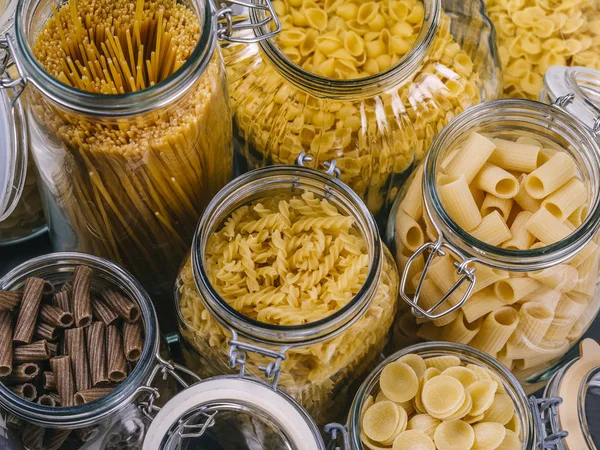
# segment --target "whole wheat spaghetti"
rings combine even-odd
[[[217,51],[203,71],[182,96],[148,112],[125,114],[117,119],[82,115],[58,106],[33,89],[30,93],[36,124],[44,135],[51,136],[59,150],[56,154],[57,166],[46,182],[57,202],[56,207],[68,222],[65,227],[57,226],[55,243],[60,249],[84,251],[106,257],[128,268],[152,291],[170,287],[200,215],[210,198],[231,178],[232,162],[231,128],[226,87],[220,55]],[[133,1],[117,0],[95,1],[70,0],[57,9],[37,37],[33,50],[36,57],[47,72],[64,83],[79,90],[100,94],[133,94],[163,82],[180,69],[192,55],[201,35],[200,23],[193,9],[174,0]],[[116,102],[111,96],[106,103]]]

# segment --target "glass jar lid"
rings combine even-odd
[[[11,45],[8,38],[0,38],[0,221],[5,220],[11,214],[20,198],[24,186],[27,166],[27,136],[22,106],[17,100],[24,87],[24,82],[18,77],[13,77],[9,72],[10,56],[9,50]],[[8,12],[0,9],[0,36],[4,31],[6,16],[12,17]]]
[[[579,120],[597,136],[600,134],[600,72],[584,67],[553,66],[549,68],[544,78],[544,89],[540,94],[541,100],[556,104],[565,109],[567,113]]]
[[[581,450],[588,449],[595,450],[600,448],[600,437],[599,430],[593,428],[594,424],[600,423],[600,354],[600,345],[592,339],[584,339],[580,345],[580,351],[581,357],[565,366],[548,385],[546,392],[550,391],[550,395],[559,395],[563,400],[563,404],[557,408],[557,416],[554,425],[568,432],[568,436],[564,437],[564,450]]]
[[[181,392],[163,406],[150,425],[144,444],[144,450],[173,450],[181,448],[191,448],[223,450],[234,448],[254,450],[324,450],[325,446],[316,425],[305,410],[288,395],[259,380],[245,377],[229,376],[220,376],[197,383]]]

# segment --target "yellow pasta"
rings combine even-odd
[[[516,310],[509,306],[504,306],[488,314],[482,324],[480,333],[469,343],[474,347],[493,355],[497,354],[508,341],[518,324],[518,315]]]
[[[447,369],[442,372],[444,374],[455,378],[460,381],[462,385],[466,388],[472,384],[480,379],[480,376],[474,371],[466,367],[462,366],[455,366]]]
[[[467,321],[463,311],[459,312],[457,317],[448,324],[442,328],[440,339],[446,341],[467,344],[480,332],[481,326],[481,320],[475,320],[471,322]]]
[[[424,234],[422,229],[416,221],[408,214],[405,214],[399,217],[400,220],[396,221],[396,232],[402,241],[402,242],[407,249],[415,252],[424,244],[425,240]]]
[[[414,354],[409,354],[403,356],[398,359],[398,361],[403,363],[411,367],[415,373],[418,379],[422,378],[427,368],[427,366],[423,358],[418,355]]]
[[[525,188],[524,182],[526,178],[526,174],[522,174],[519,178],[520,185],[518,193],[515,195],[514,200],[522,209],[529,212],[534,213],[540,209],[541,205],[541,201],[533,198],[527,192]]]
[[[490,215],[494,212],[498,212],[501,216],[501,218],[505,224],[510,220],[510,216],[511,212],[514,202],[512,198],[504,199],[499,198],[492,194],[488,193],[485,197],[480,210],[483,217]]]
[[[506,429],[502,424],[493,422],[481,422],[472,426],[475,434],[475,441],[472,450],[488,450],[495,449],[501,445],[504,440],[506,433]]]
[[[527,277],[522,277],[518,278],[511,278],[498,281],[494,286],[494,292],[498,299],[508,305],[512,305],[541,287],[541,283],[534,279]]]
[[[435,369],[442,371],[450,367],[460,366],[460,359],[455,356],[441,356],[428,358],[425,361],[428,368]]]
[[[495,165],[486,162],[473,180],[473,183],[475,187],[502,199],[508,199],[512,198],[517,194],[519,187],[518,181],[515,177],[505,170]],[[498,151],[497,147],[492,156]]]
[[[382,372],[380,382],[380,386],[383,393],[391,400],[395,402],[405,402],[414,398],[417,393],[419,386],[419,378],[410,365],[397,361],[386,366]]]
[[[538,162],[540,147],[535,145],[531,145],[521,142],[515,142],[503,139],[494,139],[491,141],[495,144],[496,148],[489,158],[490,163],[508,171],[513,171],[525,173],[529,173],[538,168]]]
[[[545,209],[541,208],[530,218],[526,225],[527,230],[540,241],[547,245],[550,245],[563,239],[572,233],[571,228],[564,223],[560,221],[553,215]]]
[[[443,422],[438,427],[434,435],[434,440],[438,450],[470,450],[472,447],[474,442],[475,436],[472,426],[461,420],[452,420]]]
[[[462,228],[469,231],[475,228],[481,223],[482,217],[469,188],[467,181],[464,176],[455,178],[451,178],[438,186],[440,198],[446,210],[452,219]]]
[[[508,423],[514,414],[514,405],[512,400],[508,394],[500,393],[495,395],[493,403],[485,412],[484,421],[489,422],[495,422],[504,425]]]
[[[401,421],[401,409],[394,402],[388,401],[382,401],[374,404],[367,410],[363,418],[362,424],[362,428],[366,435],[372,440],[382,442],[394,437],[394,434],[397,429],[398,425]]]
[[[547,162],[529,174],[525,179],[524,186],[528,194],[535,199],[540,199],[546,197],[551,194],[570,180],[575,176],[576,170],[575,162],[571,156],[562,152],[560,152],[555,155]]]
[[[392,449],[397,450],[411,449],[416,450],[436,450],[434,443],[430,437],[424,433],[416,430],[407,430],[398,435],[393,444]]]
[[[427,381],[423,386],[422,398],[423,404],[429,414],[434,417],[441,418],[447,417],[458,410],[464,401],[465,397],[465,391],[463,386],[457,379],[442,374]]]
[[[433,417],[427,414],[419,414],[412,416],[408,422],[407,430],[416,430],[421,432],[433,439],[435,431],[441,422],[440,420]]]
[[[498,211],[496,211],[484,216],[480,224],[469,233],[477,239],[478,239],[491,245],[498,246],[504,242],[510,240],[512,236],[510,231],[505,222]]]
[[[500,445],[495,450],[522,450],[522,444],[517,434],[512,431],[507,429],[505,433],[504,439]]]
[[[546,209],[558,219],[564,221],[581,206],[587,201],[587,190],[582,181],[576,178],[572,178],[560,188],[542,202],[542,206]]]
[[[463,306],[462,310],[466,320],[471,323],[493,311],[494,311],[506,304],[496,296],[492,286],[473,294]]]
[[[464,176],[468,183],[470,184],[483,167],[496,147],[494,143],[485,137],[477,133],[471,133],[468,138],[463,147],[454,154],[454,156],[444,168],[444,172],[450,176],[457,177]]]
[[[498,382],[488,379],[483,379],[475,382],[468,386],[467,390],[471,396],[473,403],[472,407],[469,413],[472,416],[477,416],[484,413],[490,408],[494,401],[496,392],[498,388]]]
[[[520,211],[516,216],[510,228],[511,238],[503,243],[502,247],[512,250],[529,250],[536,238],[527,230],[526,225],[528,221],[531,217],[532,213],[528,211]]]
[[[530,273],[528,276],[540,282],[551,289],[560,292],[567,292],[573,290],[577,283],[579,275],[576,267],[565,264],[560,264],[553,267],[539,271]]]

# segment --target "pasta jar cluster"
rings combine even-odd
[[[435,141],[425,163],[416,171],[399,196],[388,229],[388,237],[394,240],[397,260],[403,272],[400,293],[406,303],[396,325],[395,346],[402,346],[415,339],[443,340],[471,345],[492,355],[508,367],[525,384],[546,380],[553,367],[581,337],[596,316],[600,306],[597,286],[599,257],[598,232],[600,227],[599,166],[600,149],[593,136],[583,125],[554,105],[516,99],[491,102],[474,107],[451,122]]]
[[[399,278],[393,258],[380,239],[374,219],[358,196],[347,186],[330,175],[337,172],[334,163],[329,163],[329,173],[301,166],[272,166],[247,173],[227,185],[213,200],[200,221],[189,258],[183,264],[175,290],[181,333],[186,343],[186,365],[199,373],[201,377],[226,373],[241,366],[249,375],[266,377],[298,401],[321,426],[343,412],[357,383],[368,371],[386,345],[396,309]]]
[[[353,402],[345,427],[331,423],[327,428],[344,450],[363,450],[444,449],[463,450],[476,449],[533,450],[557,448],[567,433],[558,429],[550,430],[550,424],[562,400],[558,398],[528,398],[518,381],[506,368],[491,356],[466,345],[443,342],[430,342],[409,347],[392,355],[373,371],[360,388]]]
[[[224,67],[217,40],[229,36],[220,27],[209,2],[202,0],[182,3],[171,0],[126,2],[115,0],[100,3],[71,0],[58,7],[49,0],[18,1],[14,29],[3,37],[0,46],[10,54],[19,71],[14,77],[2,75],[2,88],[12,96],[13,109],[24,107],[27,116],[31,153],[39,174],[39,183],[52,242],[56,250],[86,252],[111,259],[131,271],[156,298],[168,295],[201,213],[211,198],[232,178],[233,154],[231,120]],[[156,301],[162,317],[173,317],[167,301]]]
[[[249,46],[226,44],[222,48],[228,74],[237,155],[251,168],[274,164],[291,164],[302,151],[313,157],[315,167],[334,158],[342,170],[342,178],[365,202],[372,213],[386,216],[407,171],[425,155],[433,138],[449,120],[467,108],[485,100],[496,99],[500,92],[500,73],[491,25],[480,0],[461,1],[421,0],[373,1],[317,0],[313,1],[273,0],[273,6],[281,25],[281,32],[274,38]],[[262,16],[257,15],[250,19],[257,24]]]

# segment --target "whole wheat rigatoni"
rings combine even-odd
[[[92,269],[86,266],[78,266],[74,272],[72,296],[73,308],[73,314],[75,321],[75,325],[78,327],[86,327],[91,323],[92,319],[91,294],[90,290],[92,274],[93,274]]]
[[[0,311],[12,310],[19,305],[22,296],[22,292],[14,291],[0,291]]]
[[[16,384],[29,382],[33,380],[40,372],[40,367],[37,363],[27,362],[13,367],[12,373],[8,376],[0,380],[5,384]]]
[[[29,423],[27,423],[23,431],[23,437],[22,439],[24,447],[29,450],[42,450],[46,429],[42,427]]]
[[[92,303],[93,315],[95,319],[100,321],[108,325],[112,325],[119,319],[119,315],[105,302],[98,297],[94,297]]]
[[[113,391],[115,387],[97,387],[75,393],[75,404],[78,405],[86,404],[99,399],[107,395]]]
[[[46,323],[41,322],[37,324],[34,334],[35,338],[41,339],[49,341],[56,341],[59,337],[60,333],[60,329],[51,325]]]
[[[48,343],[50,358],[54,357],[58,355],[58,344],[56,343]]]
[[[58,356],[51,359],[50,362],[55,378],[57,390],[60,398],[61,406],[74,406],[75,384],[72,372],[71,361],[71,356]]]
[[[107,356],[108,377],[110,381],[117,382],[121,382],[126,378],[127,374],[126,358],[125,357],[121,333],[119,329],[116,326],[112,325],[106,328]]]
[[[40,309],[40,314],[39,316],[42,322],[55,326],[55,327],[66,328],[70,327],[74,321],[73,316],[70,312],[62,310],[62,309],[56,306],[43,304]]]
[[[63,289],[57,293],[53,296],[52,305],[61,309],[66,312],[72,313],[71,298],[71,291]]]
[[[12,322],[13,322],[11,311],[1,311],[0,316],[0,376],[6,376],[11,374],[13,363],[13,345],[12,340],[13,326]]]
[[[26,343],[31,343],[35,329],[35,326],[42,296],[46,283],[44,280],[36,277],[31,277],[26,281],[20,308],[14,332],[13,339],[15,342]]]
[[[29,362],[50,360],[51,356],[51,351],[49,347],[48,342],[44,340],[40,340],[32,343],[15,347],[13,353],[13,360],[16,362]]]
[[[76,387],[76,391],[83,391],[91,388],[90,376],[86,346],[85,341],[85,330],[82,328],[73,328],[65,331],[65,335],[66,353],[71,357]]]
[[[106,325],[102,322],[93,322],[87,329],[87,339],[88,357],[90,369],[92,385],[96,387],[103,384],[108,383],[109,379],[108,380],[106,358],[105,331]]]
[[[136,361],[140,358],[143,348],[144,342],[143,331],[141,323],[131,323],[125,322],[123,328],[123,334],[124,348],[126,359],[130,361]]]
[[[139,320],[140,314],[138,306],[133,302],[127,298],[117,290],[112,288],[107,288],[101,291],[102,297],[106,302],[120,317],[129,322],[135,322]]]
[[[16,394],[30,401],[36,400],[37,396],[37,389],[33,384],[29,383],[24,383],[12,386],[9,386],[9,389]]]
[[[54,396],[47,394],[43,394],[45,395],[42,395],[38,398],[37,403],[44,406],[52,407],[56,407],[58,405]]]
[[[43,384],[43,388],[48,391],[56,391],[57,389],[54,373],[50,371],[45,371],[43,374],[43,379],[42,377]]]

